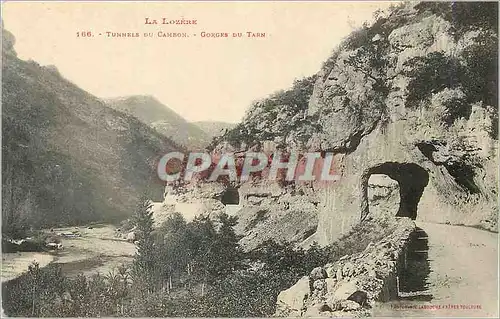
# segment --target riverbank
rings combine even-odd
[[[116,230],[114,226],[110,225],[94,225],[90,227],[73,227],[57,228],[49,231],[55,233],[67,233],[77,230],[81,236],[76,238],[62,238],[63,249],[53,252],[28,252],[8,253],[2,254],[2,283],[17,278],[28,270],[28,265],[35,261],[39,263],[40,267],[44,267],[50,264],[56,264],[60,265],[64,273],[68,276],[75,276],[82,272],[85,275],[91,275],[98,272],[102,274],[106,274],[122,264],[128,264],[132,262],[136,249],[135,245],[115,236]]]

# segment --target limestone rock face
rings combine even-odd
[[[347,282],[339,283],[339,284],[338,288],[334,291],[333,296],[333,300],[347,300],[348,297],[358,290],[356,283],[353,281],[345,281]]]
[[[422,8],[405,7],[392,13],[385,19],[364,31],[369,34],[383,29],[386,36],[378,36],[376,41],[359,46],[346,43],[319,72],[309,104],[309,114],[318,118],[321,128],[315,134],[314,142],[324,149],[345,153],[338,164],[341,169],[342,179],[325,190],[320,205],[317,237],[323,245],[334,240],[365,216],[383,211],[432,222],[475,225],[493,230],[497,222],[495,196],[498,187],[492,184],[496,172],[491,167],[498,161],[496,153],[498,138],[495,127],[496,92],[492,98],[474,96],[483,84],[466,80],[466,76],[454,78],[453,84],[443,83],[434,78],[426,78],[422,73],[426,68],[439,70],[438,64],[459,73],[472,74],[471,51],[484,50],[494,57],[496,49],[489,50],[483,41],[483,37],[496,43],[496,33],[471,27],[457,36],[453,22]],[[397,181],[399,190],[390,192],[386,186],[374,187],[366,180],[376,174],[383,174]],[[382,196],[373,192],[385,192],[384,202],[373,205],[372,199]],[[424,91],[424,86],[419,86],[419,81],[429,81]],[[417,197],[414,204],[409,197]]]
[[[343,151],[355,149],[361,137],[370,133],[381,118],[382,114],[383,100],[378,97],[373,85],[364,73],[358,72],[347,63],[350,57],[357,54],[358,51],[341,51],[332,70],[324,70],[325,77],[318,77],[309,104],[309,116],[317,116],[322,129],[318,134],[321,141],[321,148],[330,150]]]
[[[228,186],[215,182],[211,183],[197,182],[184,185],[179,187],[167,186],[163,202],[153,203],[153,217],[156,227],[160,226],[168,217],[175,212],[180,213],[186,220],[191,221],[197,216],[217,217],[221,213],[238,216],[238,221],[234,231],[243,236],[240,243],[246,250],[250,250],[266,240],[273,240],[277,242],[293,242],[303,247],[307,247],[315,241],[314,235],[318,224],[317,213],[317,204],[319,200],[314,194],[313,190],[308,187],[284,188],[273,182],[264,181],[256,184],[245,184]],[[233,196],[226,196],[229,191]],[[232,201],[226,201],[232,197]]]
[[[187,221],[191,221],[198,216],[210,216],[215,217],[226,209],[220,199],[225,191],[226,187],[218,183],[190,183],[192,184],[179,186],[167,185],[165,189],[164,198],[164,202],[153,203],[152,209],[153,213],[153,217],[156,227],[160,226],[171,214],[176,212],[181,214]]]
[[[389,213],[390,214],[396,215],[398,211],[398,207],[400,206],[400,190],[398,182],[383,174],[372,174],[368,181],[367,193],[369,208],[370,206],[370,214],[374,216],[378,216]]]

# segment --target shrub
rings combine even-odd
[[[496,109],[498,105],[498,93],[497,82],[498,64],[497,37],[487,33],[483,33],[474,39],[474,43],[465,49],[462,56],[462,63],[458,58],[450,57],[441,52],[433,52],[424,57],[416,57],[407,61],[404,65],[407,70],[403,73],[410,78],[407,97],[407,107],[416,108],[423,102],[427,102],[432,95],[448,89],[454,90],[459,89],[465,93],[465,97],[455,96],[445,103],[446,113],[442,115],[445,123],[449,125],[456,119],[462,117],[468,118],[471,111],[471,104],[481,101],[483,106],[492,106]],[[494,126],[498,124],[498,114],[492,114]],[[492,137],[497,138],[497,130],[492,131]]]
[[[465,66],[465,71],[463,74],[462,79],[471,103],[481,101],[496,108],[498,104],[498,86],[497,82],[498,68],[498,38],[494,35],[486,33],[482,33],[474,39],[474,43],[466,48],[463,53],[463,57]]]
[[[430,98],[432,94],[442,91],[445,88],[455,88],[459,86],[461,76],[462,68],[457,60],[447,56],[442,52],[433,52],[424,57],[416,57],[405,62],[404,67],[411,68],[403,73],[411,79],[408,85],[407,106],[414,108],[418,106],[420,102]]]

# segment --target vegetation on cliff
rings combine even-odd
[[[316,77],[315,75],[295,81],[290,89],[279,91],[260,101],[255,102],[248,111],[241,123],[237,124],[234,128],[228,130],[221,136],[216,136],[213,140],[209,148],[214,149],[221,142],[228,142],[238,148],[243,147],[249,147],[260,144],[263,141],[269,140],[278,142],[283,148],[289,135],[297,136],[298,140],[304,142],[308,140],[315,128],[314,120],[307,117],[307,112],[309,99],[312,93]]]
[[[482,103],[494,121],[491,130],[491,136],[497,139],[497,65],[498,55],[497,4],[492,2],[480,3],[441,3],[423,2],[414,6],[407,4],[393,5],[387,12],[375,11],[373,24],[366,23],[343,40],[324,63],[319,74],[296,81],[290,89],[272,94],[269,98],[257,102],[252,105],[241,123],[213,141],[212,148],[224,141],[238,148],[251,147],[266,141],[276,141],[280,147],[310,147],[311,137],[326,135],[331,128],[327,119],[342,111],[348,118],[340,125],[334,125],[350,134],[366,134],[373,129],[373,123],[387,123],[393,111],[387,101],[401,89],[399,82],[402,75],[409,79],[403,91],[405,108],[429,108],[431,96],[445,89],[459,89],[464,93],[447,101],[448,107],[442,121],[450,126],[456,120],[470,117],[472,103]],[[404,34],[404,41],[392,41],[410,26],[425,22],[433,19],[453,37],[456,54],[435,49],[420,52],[422,44],[412,40],[412,34]],[[402,67],[397,65],[398,55],[404,52],[409,58]],[[429,39],[424,46],[429,47],[435,39]],[[450,50],[449,46],[444,45],[442,50]],[[336,134],[342,138],[345,134]]]

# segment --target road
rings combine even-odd
[[[400,316],[408,317],[412,316],[429,317],[498,317],[498,234],[469,227],[417,222],[417,226],[424,230],[428,237],[428,259],[430,271],[425,281],[427,287],[426,294],[430,298],[419,301],[417,297],[377,305],[373,312],[375,316]],[[476,309],[478,304],[481,309]]]

